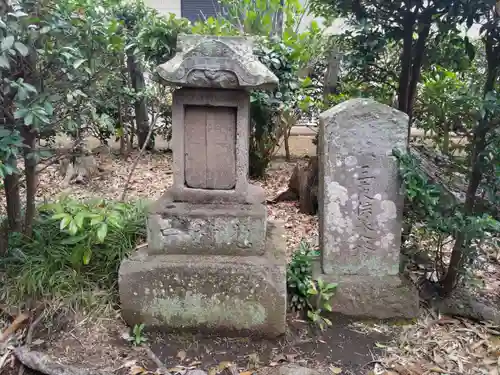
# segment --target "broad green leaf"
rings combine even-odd
[[[40,29],[40,34],[44,34],[48,33],[51,29],[51,27],[49,26],[45,26]]]
[[[106,223],[102,223],[98,229],[97,232],[97,238],[100,243],[103,243],[107,235],[108,227]]]
[[[33,124],[33,121],[34,117],[33,113],[29,113],[25,116],[27,117],[24,117],[24,121],[25,125],[29,126]]]
[[[4,55],[6,54],[1,54],[0,57],[0,67],[3,68],[8,69],[10,68],[10,64],[8,58]]]
[[[25,57],[29,54],[29,50],[27,46],[20,42],[16,41],[14,44],[14,48],[18,51],[20,55]]]
[[[92,218],[90,225],[93,226],[94,226],[103,222],[104,221],[104,217],[101,215],[97,215],[96,217]]]
[[[87,234],[83,234],[83,235],[69,237],[60,241],[60,244],[65,245],[74,245],[85,240],[88,236]]]
[[[64,230],[72,221],[71,222],[71,217],[68,215],[67,215],[61,220],[60,225],[60,230]]]
[[[78,232],[78,227],[75,222],[74,220],[71,220],[69,224],[68,229],[69,233],[73,236]]]
[[[58,213],[53,215],[52,218],[52,219],[59,220],[64,218],[65,217],[69,216],[68,214],[63,212],[64,213]]]
[[[92,251],[93,250],[89,249],[90,248],[84,250],[83,257],[82,256],[83,263],[84,265],[88,265],[91,259]]]
[[[76,60],[73,64],[73,68],[75,69],[78,69],[86,60],[87,59],[80,59]]]
[[[78,228],[80,229],[84,228],[83,227],[85,217],[85,213],[84,212],[80,212],[75,216],[74,220]]]
[[[12,48],[13,44],[14,44],[15,38],[13,35],[7,35],[2,41],[0,45],[0,47],[2,51],[6,51]]]
[[[53,113],[54,109],[52,105],[49,101],[45,101],[47,102],[44,102],[44,107],[46,112],[50,117]]]
[[[9,15],[11,15],[19,19],[20,18],[29,16],[28,15],[28,14],[19,10],[18,10],[13,13],[9,13]]]

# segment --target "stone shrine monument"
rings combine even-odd
[[[419,304],[418,295],[399,275],[402,218],[404,199],[401,180],[398,174],[397,160],[393,155],[393,148],[406,149],[408,118],[403,112],[369,99],[353,99],[338,105],[320,115],[319,150],[319,223],[322,275],[325,281],[338,283],[337,291],[332,301],[333,311],[351,315],[381,318],[412,317],[417,316]]]
[[[122,262],[119,272],[119,288],[123,318],[130,325],[143,323],[148,327],[167,330],[178,328],[202,331],[220,331],[253,332],[269,336],[285,333],[286,293],[286,270],[285,247],[282,230],[267,220],[264,190],[248,183],[250,100],[249,90],[273,88],[278,85],[278,78],[253,56],[251,40],[240,37],[224,37],[183,35],[178,38],[178,53],[174,58],[158,67],[157,71],[165,83],[180,88],[173,93],[173,159],[174,185],[150,210],[147,221],[147,234],[148,246]]]

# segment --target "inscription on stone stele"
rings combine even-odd
[[[319,189],[323,194],[320,204],[320,245],[322,249],[322,266],[325,273],[336,275],[368,275],[372,276],[393,275],[399,273],[399,261],[403,200],[397,162],[392,155],[393,148],[405,149],[407,134],[406,130],[407,120],[406,115],[390,107],[368,99],[353,99],[342,103],[321,114],[320,119],[320,158]]]
[[[367,249],[368,250],[374,250],[376,249],[375,245],[377,233],[373,219],[374,207],[373,207],[375,199],[373,189],[373,183],[376,177],[370,174],[370,166],[366,165],[362,165],[359,177],[357,179],[360,193],[357,211],[358,222],[356,228],[360,235],[357,243],[358,247]]]

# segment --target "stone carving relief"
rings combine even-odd
[[[178,43],[179,51],[173,58],[157,68],[159,75],[169,84],[179,86],[191,87],[224,88],[240,88],[255,89],[274,88],[278,83],[277,77],[253,55],[250,41],[245,38],[184,35],[179,37]]]
[[[238,77],[232,72],[228,71],[204,70],[194,69],[187,75],[186,82],[189,86],[200,87],[221,88],[225,88],[230,89],[239,87]]]

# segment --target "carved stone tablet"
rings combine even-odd
[[[320,190],[320,236],[323,272],[336,275],[355,275],[378,276],[397,275],[399,271],[400,244],[402,220],[403,198],[396,159],[391,155],[394,148],[404,149],[406,144],[408,119],[405,114],[390,107],[367,99],[355,99],[340,104],[322,114],[320,118]]]

